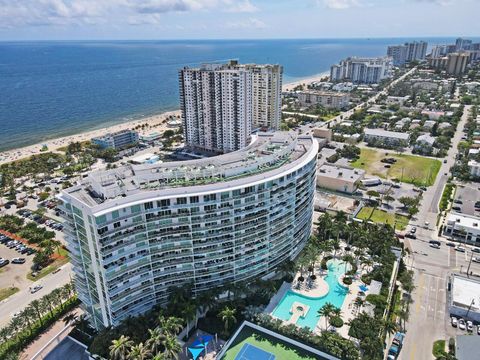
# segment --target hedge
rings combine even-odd
[[[336,316],[329,318],[329,323],[333,326],[337,328],[341,328],[342,327],[344,323],[341,317],[337,316]]]

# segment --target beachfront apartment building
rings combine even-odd
[[[330,81],[334,82],[345,81],[350,81],[355,84],[375,84],[386,78],[392,77],[393,62],[391,57],[380,57],[368,58],[350,57],[339,62],[339,64],[331,65],[330,77]]]
[[[364,131],[364,141],[371,145],[383,147],[406,147],[409,143],[409,139],[410,135],[408,133],[398,132],[389,131],[377,128],[373,129],[366,128]]]
[[[402,45],[395,45],[387,47],[387,56],[392,57],[394,66],[402,66],[409,62],[423,60],[425,60],[427,51],[428,43],[424,41],[414,41],[412,42],[407,42]]]
[[[428,64],[433,68],[440,70],[445,70],[448,74],[456,76],[462,75],[466,70],[467,66],[470,61],[470,52],[461,52],[459,53],[449,53],[447,56],[434,58],[432,57],[428,59]]]
[[[311,233],[318,144],[312,137],[291,132],[265,133],[261,132],[245,149],[213,157],[186,161],[136,165],[130,163],[115,169],[92,172],[77,185],[62,191],[60,195],[62,214],[66,221],[64,230],[74,274],[75,286],[84,309],[97,329],[118,324],[127,317],[143,313],[157,304],[165,304],[172,287],[192,286],[193,294],[239,282],[248,282],[273,273],[276,267],[287,259],[294,259],[306,244]]]
[[[281,117],[281,93],[283,68],[279,65],[240,64],[233,60],[225,64],[204,64],[197,68],[184,68],[179,71],[180,103],[185,143],[189,147],[216,153],[224,153],[238,150],[246,146],[250,143],[252,131],[256,129],[279,129]]]
[[[348,108],[350,100],[350,96],[348,93],[327,91],[317,91],[312,90],[308,91],[304,91],[297,93],[297,97],[300,105],[304,107],[308,107],[314,105],[319,105],[324,107],[328,109],[343,109]]]
[[[102,149],[107,149],[109,148],[117,150],[125,148],[134,145],[139,142],[139,136],[137,132],[132,130],[123,130],[114,133],[110,133],[99,137],[95,137],[91,139],[92,143],[98,146]]]

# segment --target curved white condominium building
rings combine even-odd
[[[65,190],[59,195],[66,220],[65,233],[75,274],[75,284],[84,308],[92,317],[92,323],[98,328],[117,324],[128,316],[142,313],[156,304],[166,303],[170,287],[192,284],[194,293],[232,283],[251,280],[270,273],[280,262],[296,257],[307,241],[311,232],[318,144],[312,137],[283,132],[257,134],[247,147],[238,151],[214,157],[197,160],[144,165],[127,165],[114,169],[91,173],[81,184]]]

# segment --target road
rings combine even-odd
[[[30,286],[34,286],[37,284],[41,284],[44,288],[31,295],[28,288],[22,290],[6,299],[0,303],[0,327],[6,326],[11,319],[13,314],[22,310],[29,305],[30,302],[43,296],[49,293],[55,288],[63,286],[71,280],[71,264],[68,263],[61,267],[61,270],[55,274],[50,274],[39,280],[31,284]]]
[[[450,325],[446,300],[447,276],[453,271],[459,272],[467,268],[472,253],[469,247],[465,253],[456,252],[452,247],[445,246],[447,240],[438,234],[437,222],[438,206],[442,193],[450,172],[450,167],[454,165],[458,144],[461,140],[464,127],[467,121],[471,106],[465,106],[464,113],[458,125],[445,161],[442,165],[434,185],[425,190],[418,215],[414,223],[417,227],[417,240],[405,240],[405,244],[412,253],[406,263],[414,270],[416,288],[412,295],[413,303],[410,308],[410,318],[406,326],[407,334],[404,346],[400,355],[399,359],[403,360],[424,359],[433,359],[432,346],[434,341],[440,339],[446,339],[455,333]],[[430,247],[428,242],[433,239],[442,241],[441,249],[435,249]],[[480,277],[480,264],[472,263],[470,270]]]

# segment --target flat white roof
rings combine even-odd
[[[323,164],[318,170],[317,175],[319,177],[326,177],[336,179],[340,179],[346,181],[352,182],[353,183],[363,178],[365,174],[365,171],[360,169],[348,168],[341,167],[327,164]]]
[[[452,301],[453,305],[460,307],[465,307],[467,308],[471,306],[470,311],[480,312],[480,282],[475,280],[455,275],[452,278]]]
[[[381,137],[390,138],[396,138],[402,140],[408,140],[409,138],[409,134],[407,133],[398,132],[388,131],[381,129],[375,128],[377,129],[368,129],[368,128],[364,130],[365,135],[377,136]]]
[[[476,229],[480,229],[480,219],[479,217],[462,214],[454,212],[450,212],[448,216],[447,223],[451,225],[453,222],[457,225],[462,226],[468,228]]]

